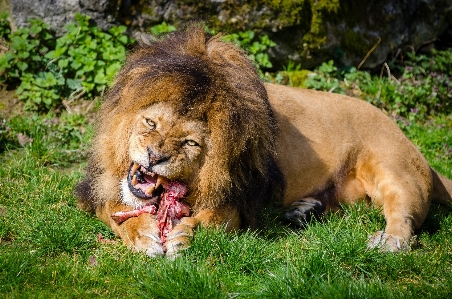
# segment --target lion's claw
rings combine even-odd
[[[416,245],[417,241],[415,236],[408,241],[396,235],[388,234],[383,231],[378,231],[368,238],[368,248],[371,249],[378,248],[382,251],[386,252],[390,252],[409,251],[411,247]]]
[[[182,223],[176,225],[172,231],[168,235],[165,242],[164,247],[166,250],[166,256],[171,259],[177,257],[180,251],[184,250],[190,247],[191,241],[193,238],[193,231],[191,227]]]
[[[162,242],[160,236],[160,232],[154,215],[148,214],[142,214],[137,217],[130,218],[122,223],[118,228],[118,233],[124,241],[132,250],[146,253],[150,257],[164,256],[165,254]]]

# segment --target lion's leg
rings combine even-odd
[[[135,251],[140,251],[145,252],[148,256],[153,257],[164,255],[164,251],[160,237],[160,232],[157,223],[157,216],[146,213],[142,214],[137,217],[132,217],[118,225],[112,218],[111,215],[116,212],[121,211],[126,211],[131,209],[129,206],[118,204],[113,201],[108,201],[107,203],[98,207],[96,211],[97,216],[119,236],[120,236],[124,243]]]
[[[382,206],[384,215],[386,220],[386,226],[384,231],[378,231],[369,238],[368,248],[380,248],[385,251],[394,251],[409,250],[411,241],[413,243],[414,230],[420,227],[425,219],[429,209],[430,203],[429,193],[431,189],[431,181],[428,176],[424,177],[415,172],[409,174],[399,173],[395,174],[388,172],[382,174],[385,179],[378,179],[382,177],[375,176],[375,184],[368,194],[377,206]]]
[[[206,209],[202,210],[193,217],[186,217],[182,218],[180,223],[175,226],[168,235],[164,246],[166,250],[166,255],[171,258],[176,256],[180,251],[189,247],[194,234],[193,235],[193,230],[200,225],[203,226],[219,226],[224,225],[227,231],[232,231],[240,229],[240,216],[238,211],[235,207],[228,205],[214,209]]]

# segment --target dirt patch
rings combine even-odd
[[[6,118],[8,119],[14,116],[19,115],[23,113],[23,102],[16,98],[15,95],[15,90],[9,90],[4,86],[0,86],[0,115],[2,118]]]

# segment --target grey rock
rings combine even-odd
[[[257,33],[269,35],[278,45],[270,50],[270,56],[275,67],[279,68],[291,60],[300,64],[304,68],[311,68],[330,59],[334,59],[346,65],[357,66],[363,61],[362,68],[374,68],[379,66],[390,57],[404,51],[416,50],[439,36],[452,21],[452,0],[379,0],[359,1],[341,0],[338,12],[323,12],[323,30],[326,41],[316,48],[302,40],[309,33],[310,14],[299,15],[299,22],[291,24],[284,21],[281,13],[256,1],[212,0],[208,1],[154,0],[135,1],[129,0],[9,0],[13,19],[18,27],[26,25],[29,17],[39,17],[60,33],[66,23],[73,20],[74,13],[78,12],[89,15],[100,28],[107,29],[112,25],[123,24],[128,25],[130,34],[149,31],[149,27],[163,21],[179,26],[198,19],[213,21],[215,26],[220,26],[229,30],[240,30],[255,29]]]

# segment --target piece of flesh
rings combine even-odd
[[[163,191],[160,196],[160,201],[158,205],[152,204],[147,205],[140,208],[128,211],[120,211],[113,214],[110,216],[119,224],[132,217],[137,217],[144,213],[157,214],[157,221],[160,232],[161,242],[165,243],[168,234],[177,223],[179,223],[182,217],[189,216],[190,212],[190,208],[187,204],[180,201],[186,194],[188,190],[187,186],[184,184],[176,181],[172,182],[164,180],[163,187]]]

